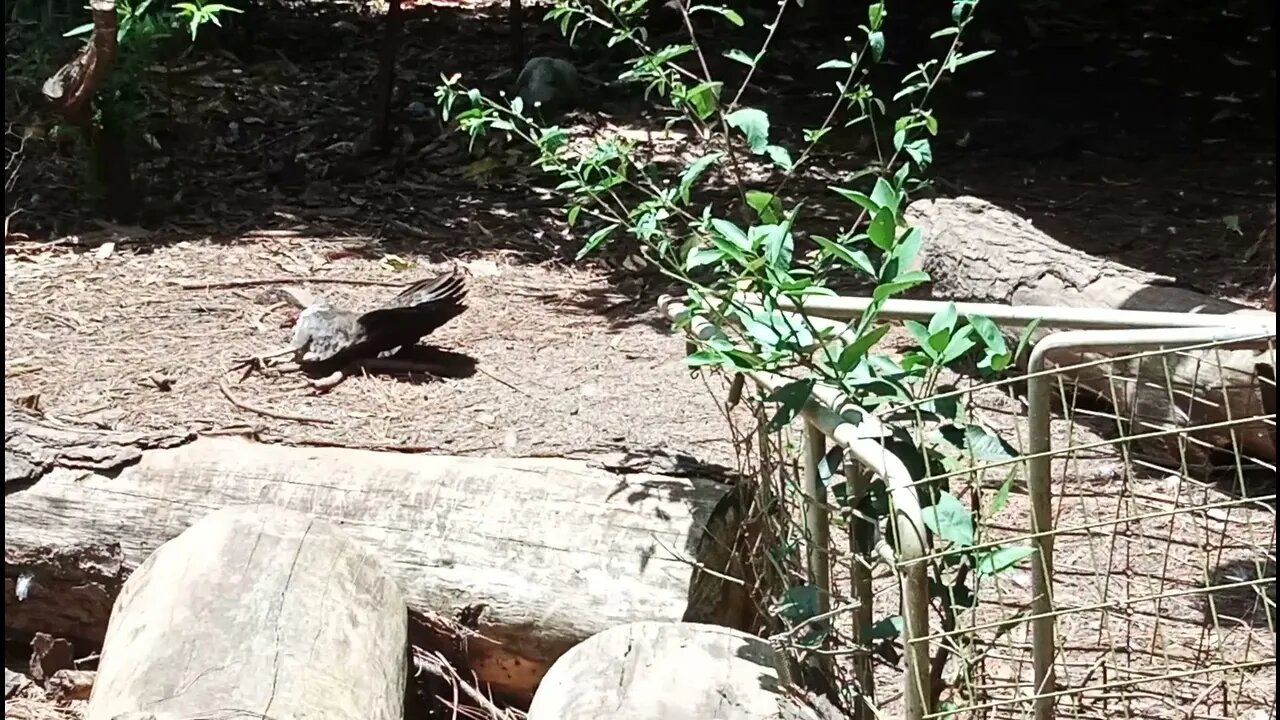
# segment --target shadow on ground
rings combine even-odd
[[[977,195],[1023,214],[1065,243],[1221,296],[1257,284],[1265,260],[1247,255],[1274,193],[1274,42],[1270,6],[1258,0],[1192,7],[1166,0],[1141,3],[1007,3],[982,15],[969,44],[998,52],[942,84],[933,95],[943,130],[935,142],[940,193]],[[148,204],[140,228],[104,227],[93,219],[79,190],[76,163],[65,148],[32,146],[23,181],[12,195],[23,211],[14,228],[36,235],[75,236],[89,249],[108,238],[141,252],[184,240],[250,244],[268,236],[326,238],[336,252],[415,257],[430,262],[497,254],[519,262],[569,262],[583,240],[566,226],[553,181],[528,169],[529,156],[512,147],[490,147],[483,161],[459,135],[436,137],[433,126],[403,122],[402,142],[388,158],[350,153],[370,122],[382,20],[346,5],[270,7],[247,48],[205,51],[167,63],[153,89],[166,101],[154,105],[146,122],[152,147],[137,156]],[[510,88],[513,75],[506,13],[498,6],[424,6],[412,11],[399,61],[395,107],[431,100],[439,77],[456,73],[490,93]],[[819,14],[820,7],[789,18],[742,100],[770,110],[777,140],[800,148],[800,133],[828,108],[834,77],[811,70],[823,59],[848,52],[860,13]],[[805,201],[812,222],[800,236],[848,223],[856,211],[825,189],[872,160],[865,126],[837,130],[814,157],[810,177],[789,186],[795,201]],[[620,247],[596,260],[614,279],[606,294],[581,300],[576,308],[620,324],[653,319],[653,300],[672,285],[644,269]],[[627,90],[599,90],[575,126],[658,130],[663,120]],[[539,23],[541,7],[526,9],[528,54],[573,56],[598,80],[617,72],[621,64],[598,46],[571,51],[552,25]],[[880,91],[938,47],[918,40],[940,25],[924,15],[896,16],[891,32],[910,41],[890,43]],[[720,49],[749,44],[767,18],[764,6],[746,13],[750,30],[709,36],[703,53],[729,78],[741,78],[746,69],[720,57]],[[706,195],[722,206],[737,202],[721,183]]]

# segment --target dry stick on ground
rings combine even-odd
[[[219,376],[219,388],[228,401],[237,408],[275,419],[322,424],[330,424],[334,422],[332,419],[275,411],[260,407],[236,397],[232,392],[226,381],[226,372]]]
[[[404,287],[410,283],[397,283],[384,281],[308,276],[299,277],[295,276],[287,277],[281,276],[277,277],[243,279],[223,281],[194,281],[178,280],[173,282],[177,287],[190,290],[215,289],[226,289],[240,287],[247,287],[276,284],[288,284],[302,282],[306,282],[318,284],[340,284],[362,286]]]

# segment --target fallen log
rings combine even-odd
[[[376,557],[332,524],[272,506],[246,506],[216,510],[158,548],[128,579],[115,602],[85,720],[110,720],[123,713],[147,711],[173,717],[209,717],[230,712],[251,716],[288,718],[398,720],[403,717],[406,675],[407,613],[403,595]]]
[[[781,718],[812,720],[821,717],[814,709],[798,702],[795,694],[787,694],[777,671],[778,660],[772,647],[760,637],[721,627],[694,623],[640,622],[607,629],[569,650],[549,669],[530,706],[527,720],[593,720],[612,717],[635,720],[777,720]]]
[[[922,230],[926,240],[918,265],[930,274],[934,297],[977,302],[1227,315],[1256,319],[1261,328],[1269,323],[1274,341],[1275,314],[1206,296],[1189,289],[1172,286],[1172,279],[1090,255],[1056,241],[1019,216],[978,198],[961,198],[914,202],[907,210],[908,221]],[[1193,441],[1187,449],[1189,463],[1207,463],[1215,452],[1239,447],[1244,455],[1274,466],[1276,459],[1274,410],[1266,410],[1274,395],[1274,346],[1268,349],[1206,349],[1100,364],[1067,372],[1066,378],[1095,396],[1111,403],[1120,417],[1133,420],[1135,432],[1199,428],[1220,423],[1216,429],[1201,429],[1183,436]],[[1049,354],[1050,367],[1101,361],[1127,353],[1062,349]],[[1154,447],[1164,462],[1180,467],[1178,435],[1165,435]]]
[[[585,461],[549,458],[505,459],[430,456],[330,448],[292,448],[210,436],[178,447],[145,450],[134,464],[110,470],[56,465],[26,489],[5,494],[6,627],[27,632],[56,628],[57,635],[97,641],[103,637],[109,604],[126,576],[153,551],[208,512],[231,504],[268,503],[334,522],[383,561],[407,596],[413,645],[451,654],[494,690],[527,701],[549,665],[568,648],[605,628],[638,620],[690,620],[742,627],[753,621],[744,587],[717,576],[732,570],[726,553],[738,531],[736,492],[714,481],[639,473],[614,473]],[[448,635],[459,621],[476,631],[463,637]],[[21,578],[25,578],[25,601],[15,594]]]

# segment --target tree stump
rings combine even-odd
[[[612,628],[593,636],[567,652],[549,669],[530,706],[527,720],[596,720],[603,717],[631,720],[815,720],[820,715],[783,692],[783,683],[779,680],[774,649],[762,638],[726,628],[694,623],[638,622]]]
[[[241,716],[319,720],[402,720],[406,674],[407,614],[403,595],[375,557],[331,524],[268,505],[216,510],[158,549],[128,579],[115,603],[86,716],[87,720],[109,720],[128,712],[153,712],[160,716],[190,717]]]

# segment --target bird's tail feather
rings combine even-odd
[[[406,307],[430,303],[440,303],[460,305],[466,300],[467,291],[464,276],[456,268],[449,273],[420,281],[407,287],[396,296],[395,306]]]

